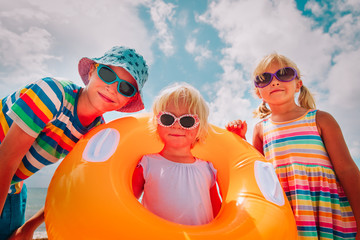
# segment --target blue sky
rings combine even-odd
[[[247,138],[251,140],[253,126],[259,119],[252,119],[252,112],[261,101],[252,94],[251,74],[257,62],[265,55],[275,51],[285,55],[295,61],[302,72],[304,84],[314,93],[319,109],[330,112],[340,124],[352,156],[360,167],[360,141],[358,137],[360,130],[359,120],[360,84],[358,79],[360,75],[360,2],[356,0],[322,1],[260,0],[220,0],[216,1],[196,0],[167,1],[155,0],[96,0],[70,1],[23,0],[11,1],[0,0],[0,98],[28,83],[44,76],[57,76],[69,79],[78,84],[82,84],[77,71],[77,63],[81,57],[97,57],[114,45],[122,45],[133,47],[146,58],[150,68],[150,77],[144,88],[145,111],[149,111],[154,98],[163,87],[175,82],[187,82],[199,89],[209,104],[211,111],[210,122],[223,127],[225,123],[235,119],[247,120],[249,127]],[[57,164],[42,170],[27,181],[29,186],[46,186]],[[107,121],[120,117],[126,116],[118,111],[104,115]]]

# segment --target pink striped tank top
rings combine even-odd
[[[337,179],[323,142],[316,126],[316,110],[309,110],[306,114],[297,119],[285,122],[274,122],[269,119],[263,120],[263,142],[264,154],[267,159],[272,162],[275,168],[281,184],[287,196],[292,208],[297,224],[299,239],[355,239],[356,233],[356,223],[350,205],[344,192]]]

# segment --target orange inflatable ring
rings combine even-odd
[[[221,210],[214,220],[208,224],[197,226],[190,226],[173,223],[156,216],[144,208],[133,195],[131,182],[133,171],[141,155],[158,152],[162,149],[162,144],[153,133],[148,130],[148,116],[139,115],[132,117],[125,117],[100,126],[92,130],[80,140],[59,166],[54,175],[49,186],[45,206],[45,223],[49,239],[77,239],[82,240],[117,239],[196,240],[225,240],[248,239],[254,240],[267,239],[297,239],[297,232],[295,222],[290,206],[276,177],[273,167],[253,147],[236,135],[218,127],[213,126],[214,130],[208,137],[205,144],[198,144],[193,150],[193,154],[197,157],[211,162],[218,171],[219,184],[223,197]]]

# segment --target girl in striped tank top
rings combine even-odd
[[[253,135],[253,145],[258,150],[274,165],[278,177],[291,205],[297,224],[299,239],[360,239],[360,233],[356,234],[360,229],[360,173],[350,154],[345,142],[340,128],[335,119],[327,112],[315,110],[315,103],[309,91],[302,83],[300,72],[295,63],[284,56],[274,53],[263,58],[254,71],[255,92],[264,101],[254,113],[263,120],[256,124]],[[227,129],[238,134],[244,138],[246,131],[246,124],[239,120],[228,123]],[[295,95],[299,91],[298,105],[295,101]]]

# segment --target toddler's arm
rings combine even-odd
[[[341,130],[340,127],[334,118],[328,113],[322,111],[318,111],[316,117],[317,126],[321,136],[323,140],[327,151],[331,161],[334,168],[335,173],[341,184],[346,194],[349,201],[354,214],[355,218],[357,222],[357,229],[358,233],[356,239],[360,239],[360,190],[360,174],[359,170],[357,166],[353,160],[348,149]]]
[[[226,124],[226,126],[225,126],[227,130],[236,134],[243,138],[245,141],[246,139],[246,135],[245,137],[247,130],[247,125],[246,121],[236,120],[235,120]]]
[[[133,176],[132,181],[133,192],[136,198],[139,199],[144,189],[145,180],[143,176],[143,169],[141,165],[137,165],[137,167],[135,168]]]
[[[11,181],[22,159],[29,150],[36,138],[32,137],[25,132],[14,122],[11,126],[3,141],[0,145],[0,200],[0,213],[1,213],[6,200],[7,195],[10,187]]]
[[[213,216],[216,217],[220,210],[222,202],[220,197],[221,195],[220,188],[218,188],[218,182],[216,181],[212,188],[211,186],[210,192],[210,196],[212,204],[213,212]]]

